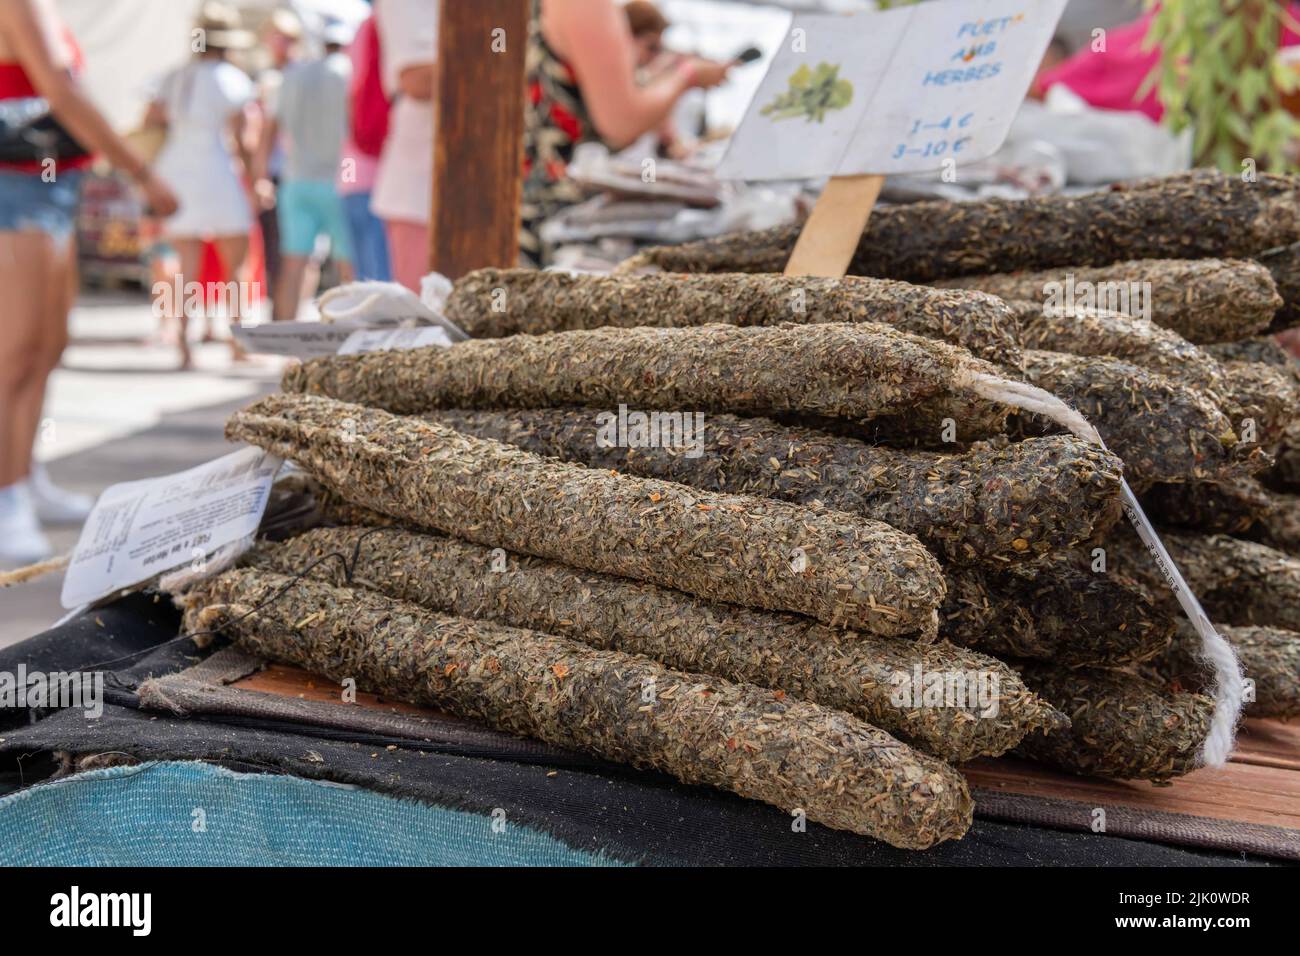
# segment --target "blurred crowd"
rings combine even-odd
[[[8,298],[7,336],[0,340],[0,564],[28,563],[52,554],[42,524],[84,521],[92,501],[56,486],[31,455],[50,376],[67,344],[67,318],[77,292],[76,214],[82,180],[97,157],[135,185],[145,210],[140,228],[153,289],[167,289],[160,335],[177,349],[180,369],[192,367],[191,342],[219,336],[205,290],[236,286],[241,294],[221,296],[222,320],[237,324],[265,287],[273,320],[293,320],[323,281],[393,280],[417,291],[428,264],[439,0],[374,0],[372,15],[358,23],[326,18],[310,32],[289,8],[278,9],[254,31],[243,22],[238,7],[216,0],[203,4],[191,34],[191,56],[155,80],[140,127],[124,136],[114,130],[80,85],[83,57],[54,0],[5,0],[0,6],[0,280]],[[683,93],[723,83],[730,65],[664,50],[665,16],[648,0],[536,0],[528,40],[529,74],[522,261],[543,262],[535,231],[538,222],[578,198],[566,182],[564,170],[578,144],[597,139],[616,148],[653,133],[665,155],[681,155],[670,115]],[[234,337],[228,339],[233,361],[245,359]]]

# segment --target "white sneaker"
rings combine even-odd
[[[20,567],[51,558],[54,552],[51,543],[41,530],[27,482],[21,482],[6,489],[0,489],[0,564],[16,567]]]
[[[42,522],[53,524],[80,524],[89,516],[94,504],[94,499],[87,495],[67,491],[54,484],[43,465],[34,463],[28,483],[37,518]]]

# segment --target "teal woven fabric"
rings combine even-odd
[[[0,798],[0,865],[207,866],[462,866],[571,866],[618,865],[596,854],[578,851],[541,832],[511,822],[507,812],[492,816],[426,805],[359,788],[282,775],[237,773],[202,762],[158,762],[92,771],[40,785]]]

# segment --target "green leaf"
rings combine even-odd
[[[1155,11],[1143,47],[1160,50],[1156,65],[1142,82],[1141,97],[1154,90],[1166,111],[1162,122],[1174,132],[1194,126],[1193,146],[1196,159],[1238,173],[1243,150],[1248,150],[1262,168],[1291,171],[1297,165],[1290,145],[1296,141],[1300,123],[1280,107],[1280,95],[1300,88],[1300,74],[1278,66],[1276,56],[1286,11],[1280,0],[1146,0],[1146,9]]]

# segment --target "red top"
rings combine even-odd
[[[40,96],[20,63],[0,61],[0,100],[26,98]],[[63,32],[63,39],[72,53],[71,73],[75,76],[80,74],[84,66],[82,53],[71,32],[65,28]],[[22,163],[0,163],[0,169],[37,173],[44,169],[39,161]],[[68,169],[77,169],[87,167],[92,161],[93,157],[86,156],[62,161],[61,165]]]

